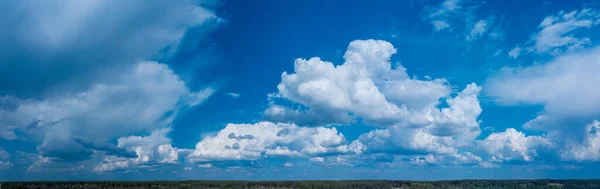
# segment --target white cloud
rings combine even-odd
[[[572,51],[580,49],[591,44],[591,39],[587,37],[579,37],[574,34],[574,32],[584,28],[590,28],[596,26],[600,21],[600,14],[590,9],[581,9],[583,10],[568,12],[560,11],[558,14],[545,17],[538,27],[539,31],[533,35],[529,42],[526,42],[524,50],[528,53],[534,52],[540,54],[544,54],[557,55],[567,51]],[[512,58],[517,58],[521,49],[517,47],[519,51],[515,51],[515,53],[509,54]]]
[[[598,154],[597,139],[595,122],[600,114],[600,100],[596,97],[600,92],[595,86],[600,77],[595,71],[600,69],[600,62],[596,61],[600,58],[600,48],[596,48],[559,56],[546,63],[533,65],[528,67],[512,68],[506,68],[499,74],[489,78],[486,85],[487,93],[494,97],[499,104],[534,104],[543,105],[544,109],[534,118],[523,125],[523,129],[542,131],[546,132],[545,138],[553,143],[555,148],[553,152],[559,159],[567,161],[594,161],[599,159]],[[571,19],[582,13],[569,13],[561,16]]]
[[[0,170],[4,170],[8,169],[13,166],[12,162],[8,161],[8,160],[12,155],[7,152],[1,148],[0,149]]]
[[[312,120],[317,120],[315,124],[344,124],[351,123],[355,117],[359,117],[369,124],[384,126],[399,122],[409,115],[408,108],[420,108],[437,104],[439,99],[448,95],[451,90],[445,79],[439,79],[423,81],[409,78],[404,68],[400,66],[393,69],[389,60],[396,50],[390,43],[384,41],[368,40],[357,40],[351,42],[344,56],[346,60],[344,64],[336,66],[329,62],[322,61],[317,57],[307,60],[298,58],[295,62],[295,73],[289,74],[285,71],[282,75],[282,81],[278,86],[279,92],[271,97],[287,100],[304,105],[309,110],[294,110],[272,103],[265,113],[269,119],[284,122],[286,118],[291,121],[298,122],[304,117],[308,117]]]
[[[496,98],[497,101],[503,103],[520,103],[539,104],[544,105],[546,113],[555,116],[592,116],[600,114],[600,109],[596,108],[600,105],[600,99],[596,97],[600,92],[597,88],[590,86],[595,86],[600,79],[600,75],[595,70],[600,70],[600,62],[596,61],[600,58],[600,48],[596,48],[591,50],[558,57],[547,63],[529,66],[530,67],[505,68],[502,72],[489,78],[486,85],[487,93]]]
[[[295,151],[290,150],[288,147],[284,146],[279,146],[274,149],[268,149],[266,150],[265,155],[269,157],[272,156],[279,156],[296,157],[301,157],[303,156],[301,152]]]
[[[206,99],[208,95],[197,95],[214,89],[208,89],[197,93],[189,91],[185,84],[168,66],[154,62],[141,62],[131,69],[96,83],[86,90],[73,94],[68,93],[48,96],[40,100],[25,100],[11,110],[0,110],[1,117],[0,124],[14,125],[29,135],[33,140],[42,142],[38,149],[44,155],[64,158],[87,159],[92,153],[91,149],[100,149],[99,146],[105,145],[108,140],[134,133],[146,132],[169,125],[173,119],[182,108],[197,104]],[[70,149],[68,154],[62,153],[67,145]]]
[[[368,40],[359,40],[351,42],[344,56],[345,62],[341,65],[335,66],[316,57],[308,60],[296,59],[294,73],[283,72],[281,82],[278,86],[279,92],[270,96],[270,107],[264,112],[268,119],[285,122],[289,121],[303,125],[317,120],[315,125],[340,124],[347,124],[359,119],[368,124],[386,128],[363,134],[358,141],[354,141],[351,148],[357,151],[371,151],[376,152],[385,151],[393,153],[442,153],[447,154],[456,153],[458,147],[469,146],[480,133],[478,118],[482,111],[477,97],[481,88],[475,84],[470,84],[453,98],[451,96],[451,87],[445,79],[429,79],[425,80],[411,79],[400,64],[392,68],[390,58],[397,50],[389,43],[384,41]],[[305,108],[293,109],[279,105],[277,100],[285,100],[302,105]],[[447,108],[438,108],[441,98],[446,100]]]
[[[479,147],[488,153],[493,161],[498,161],[502,162],[507,161],[533,161],[537,155],[537,150],[541,148],[548,148],[552,146],[552,143],[546,138],[538,136],[527,136],[523,133],[519,132],[512,128],[510,128],[503,132],[489,134],[487,138],[478,142]]]
[[[9,161],[0,161],[0,170],[6,170],[13,166],[13,164]]]
[[[326,160],[322,157],[313,157],[309,159],[311,162],[320,163],[322,163]]]
[[[166,49],[177,51],[180,40],[191,26],[196,31],[213,29],[208,25],[215,25],[219,20],[209,8],[218,1],[206,1],[184,0],[173,3],[130,1],[125,3],[113,0],[100,1],[96,0],[88,1],[66,0],[59,3],[41,2],[0,2],[0,24],[12,27],[0,32],[0,50],[9,53],[0,57],[4,69],[0,69],[0,80],[4,81],[0,88],[0,132],[0,140],[22,139],[37,145],[39,155],[31,170],[49,167],[61,170],[79,169],[81,160],[115,159],[105,167],[99,166],[98,170],[110,170],[127,167],[136,167],[130,158],[135,154],[126,150],[132,150],[142,156],[137,161],[143,162],[145,157],[150,157],[149,163],[175,163],[178,150],[167,143],[157,146],[139,146],[134,149],[109,143],[120,137],[155,131],[161,128],[170,127],[174,118],[184,110],[202,103],[217,90],[211,87],[193,92],[175,72],[165,64],[143,61],[158,56],[168,57],[173,52],[163,53],[158,51]],[[18,21],[4,18],[22,18]]]
[[[211,164],[199,164],[198,167],[201,168],[211,168],[214,166]]]
[[[597,120],[595,120],[591,123],[585,125],[585,133],[582,140],[578,141],[568,140],[566,141],[565,146],[559,153],[561,158],[565,160],[586,161],[596,161],[600,160],[600,122]]]
[[[456,153],[444,155],[436,155],[430,154],[426,155],[408,156],[402,159],[411,165],[421,166],[426,165],[430,165],[453,166],[487,166],[487,162],[483,162],[481,158],[469,152],[466,152],[462,154]]]
[[[294,165],[290,163],[286,163],[282,165],[285,167],[293,167]]]
[[[94,77],[105,77],[102,73],[131,66],[139,61],[146,60],[165,47],[172,45],[176,45],[189,27],[201,25],[208,20],[217,19],[212,11],[198,5],[197,1],[191,0],[186,0],[175,2],[155,2],[107,0],[92,0],[86,1],[67,0],[59,2],[42,1],[38,2],[4,1],[0,3],[0,25],[11,27],[0,32],[0,52],[10,52],[0,57],[0,61],[6,69],[0,69],[0,80],[4,82],[0,87],[0,91],[9,91],[13,94],[42,94],[54,86],[70,82],[74,84],[64,88],[74,88],[85,87],[94,82]],[[10,18],[20,17],[19,21]]]
[[[522,49],[520,47],[516,47],[512,49],[508,52],[508,55],[514,59],[517,59],[520,55]]]
[[[6,140],[15,140],[19,138],[15,133],[14,129],[16,129],[16,127],[12,126],[7,126],[3,128],[2,127],[0,124],[0,129],[5,129],[2,131],[0,130],[0,138]],[[2,98],[1,95],[0,98]]]
[[[153,131],[149,136],[139,137],[141,136],[136,136],[122,137],[118,139],[118,147],[135,152],[137,157],[133,158],[127,158],[110,155],[104,156],[102,162],[94,168],[94,171],[102,172],[103,171],[112,171],[117,169],[141,167],[141,165],[164,164],[177,164],[179,159],[179,155],[183,150],[178,149],[171,146],[171,139],[166,136],[172,130],[169,128],[164,128]]]
[[[277,124],[269,122],[261,122],[254,124],[229,124],[214,136],[205,138],[196,145],[196,149],[188,156],[188,160],[194,162],[206,162],[236,160],[257,160],[265,157],[274,156],[283,156],[296,157],[305,156],[309,157],[313,156],[346,153],[356,153],[358,149],[353,149],[354,146],[346,141],[343,135],[334,128],[312,127],[301,127],[291,124]]]
[[[224,93],[227,95],[233,98],[239,98],[240,96],[240,94],[231,92],[227,92],[229,93]]]
[[[477,39],[484,35],[488,27],[488,24],[486,20],[480,20],[478,21],[477,21],[469,33],[466,37],[466,41],[472,41]]]
[[[445,0],[437,6],[429,6],[425,8],[424,13],[425,11],[425,16],[423,19],[431,23],[436,31],[440,31],[446,29],[451,29],[449,22],[456,17],[460,17],[463,13],[462,0]]]
[[[0,148],[0,160],[5,160],[10,158],[11,156],[11,154],[10,154],[4,150],[5,149]]]
[[[479,135],[480,131],[479,125],[477,118],[482,111],[477,98],[480,88],[474,84],[471,84],[458,95],[455,98],[447,100],[448,108],[443,108],[440,110],[432,106],[422,110],[414,112],[407,120],[397,125],[392,126],[385,130],[377,130],[361,135],[359,140],[366,146],[367,150],[378,151],[389,151],[399,153],[432,153],[449,154],[456,153],[456,147],[468,146]]]

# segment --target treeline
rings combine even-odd
[[[345,189],[447,189],[528,189],[556,188],[575,189],[587,189],[600,188],[600,180],[467,180],[445,181],[399,181],[377,180],[356,180],[354,181],[105,181],[83,182],[76,181],[70,182],[63,181],[55,182],[5,182],[1,183],[1,189],[20,188],[100,188],[120,189],[125,188],[131,189],[136,188],[191,188],[206,189],[210,188],[237,189],[306,189],[332,189],[336,188]]]

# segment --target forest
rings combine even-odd
[[[210,181],[205,181],[95,181],[91,182],[73,181],[37,182],[0,182],[0,189],[23,188],[45,188],[49,189],[58,188],[107,188],[114,189],[155,188],[167,188],[214,189],[218,188],[229,189],[332,189],[336,188],[345,189],[530,189],[554,188],[577,189],[581,189],[600,188],[600,180],[464,180],[442,181],[401,181],[379,180],[318,181]]]

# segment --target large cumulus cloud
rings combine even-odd
[[[343,134],[339,133],[335,128],[311,127],[300,127],[293,124],[289,124],[266,122],[261,122],[254,124],[228,124],[225,128],[218,132],[216,136],[207,137],[198,143],[195,150],[187,158],[193,162],[204,162],[242,160],[248,161],[252,160],[256,160],[267,157],[310,157],[324,155],[331,155],[351,153],[360,153],[360,147],[347,141]]]
[[[9,126],[16,126],[15,130],[22,133],[32,140],[41,141],[38,151],[43,155],[53,157],[83,159],[92,154],[92,149],[106,149],[103,145],[112,139],[134,133],[149,132],[157,128],[169,126],[177,112],[183,108],[193,106],[203,101],[212,94],[213,89],[209,88],[199,92],[191,92],[180,78],[169,69],[167,65],[154,62],[140,62],[132,69],[123,72],[106,81],[96,83],[87,90],[82,92],[69,95],[48,96],[41,100],[25,99],[12,109],[0,111],[2,117],[1,124]]]
[[[301,105],[301,108],[291,109],[278,104],[275,99],[265,113],[268,118],[278,121],[292,121],[307,124],[325,125],[354,123],[358,119],[370,125],[386,128],[385,129],[371,132],[361,137],[361,142],[374,149],[383,148],[378,146],[385,146],[388,150],[445,153],[452,153],[456,151],[455,147],[466,146],[478,136],[480,132],[477,118],[482,111],[477,98],[480,88],[475,84],[471,84],[453,98],[451,97],[452,87],[445,79],[421,80],[410,78],[402,66],[391,67],[390,58],[397,51],[389,42],[376,40],[357,40],[351,42],[344,56],[345,62],[336,66],[332,63],[324,61],[316,57],[308,60],[300,59],[295,60],[294,74],[283,73],[281,82],[278,86],[278,93],[271,96],[276,99],[282,99]],[[442,100],[446,101],[448,108],[438,108]]]
[[[524,67],[505,68],[499,73],[489,78],[486,84],[487,93],[494,97],[499,104],[531,104],[544,106],[543,111],[531,120],[523,124],[523,129],[539,131],[546,133],[543,137],[555,144],[557,149],[551,150],[552,154],[565,161],[591,161],[599,159],[596,142],[597,138],[597,121],[600,116],[600,102],[597,97],[600,91],[595,87],[600,78],[595,71],[600,69],[600,48],[592,49],[565,54],[545,63]],[[575,19],[580,14],[590,14],[573,12],[568,14],[564,14],[565,19]]]
[[[216,90],[212,86],[193,90],[168,64],[149,61],[163,49],[168,48],[177,51],[181,39],[192,26],[194,30],[213,29],[210,21],[219,20],[212,11],[216,1],[179,1],[175,2],[111,1],[52,1],[0,2],[0,25],[4,28],[0,33],[0,49],[3,53],[0,58],[0,140],[20,140],[37,145],[36,149],[21,149],[25,151],[36,151],[38,159],[32,169],[45,166],[69,170],[84,160],[108,158],[144,158],[156,153],[166,157],[155,161],[150,158],[147,163],[173,163],[177,150],[165,141],[158,146],[143,147],[141,153],[129,143],[118,138],[151,133],[154,138],[156,132],[165,133],[159,129],[171,127],[175,117],[187,109],[203,102]],[[125,162],[140,163],[129,159]]]
[[[432,155],[441,162],[453,162],[457,164],[477,164],[483,160],[479,157],[469,153],[466,156],[462,149],[471,145],[480,132],[478,117],[482,112],[478,98],[481,88],[473,83],[457,93],[453,93],[452,86],[444,79],[433,79],[421,80],[409,77],[406,69],[399,65],[392,66],[390,57],[397,52],[390,42],[369,39],[351,41],[344,55],[345,63],[338,65],[316,58],[294,60],[294,72],[290,73],[284,72],[277,87],[278,93],[269,94],[269,106],[263,113],[268,121],[255,124],[230,124],[215,136],[206,138],[198,143],[194,152],[188,157],[191,161],[200,162],[255,160],[277,156],[309,158],[311,162],[328,165],[343,165],[360,166],[370,163],[390,163],[396,154],[412,158],[417,156]],[[352,142],[346,140],[332,125],[354,124],[360,122],[376,128],[380,128],[364,134]]]

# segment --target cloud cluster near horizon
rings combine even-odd
[[[222,20],[213,11],[219,1],[137,2],[91,1],[39,2],[0,2],[0,25],[13,26],[0,33],[0,52],[0,133],[0,170],[10,170],[23,165],[27,172],[87,172],[97,175],[108,173],[150,172],[160,169],[183,171],[201,170],[209,172],[215,170],[236,171],[274,167],[269,162],[275,162],[279,168],[328,167],[435,167],[490,169],[508,165],[564,165],[600,161],[600,90],[594,88],[600,80],[600,48],[592,46],[592,39],[576,31],[597,27],[600,16],[595,10],[586,8],[569,12],[563,11],[546,16],[526,42],[518,44],[503,57],[508,60],[541,57],[543,61],[531,65],[505,66],[486,76],[485,81],[470,81],[463,85],[453,84],[451,78],[412,75],[403,64],[394,62],[396,56],[408,56],[394,41],[363,39],[350,41],[339,62],[331,62],[320,57],[302,57],[282,64],[293,65],[293,69],[282,73],[272,87],[274,93],[262,94],[265,103],[257,113],[260,118],[220,124],[217,131],[204,133],[190,145],[175,145],[176,120],[209,100],[213,94],[220,92],[236,103],[250,101],[251,94],[219,91],[218,85],[192,86],[189,78],[166,61],[187,48],[198,48],[185,42],[190,30],[211,32]],[[484,16],[476,13],[482,5],[462,0],[447,0],[422,8],[420,19],[435,33],[449,32],[466,45],[492,41],[496,45],[506,40],[504,21],[492,14]],[[483,97],[491,99],[492,106],[512,106],[535,105],[543,107],[535,117],[525,123],[483,133]],[[22,142],[35,145],[30,149],[16,149],[2,144]],[[359,127],[368,128],[352,137],[343,131]],[[24,20],[17,22],[9,17],[22,14]]]

